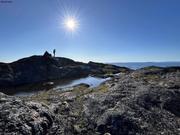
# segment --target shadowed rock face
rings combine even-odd
[[[13,70],[11,66],[7,64],[4,63],[0,63],[0,86],[4,86],[2,85],[7,84],[12,85],[14,81]]]
[[[56,58],[51,56],[52,55],[47,52],[42,56],[34,56],[27,58],[22,59],[8,64],[4,63],[0,63],[0,87],[3,86],[8,86],[19,85],[24,84],[41,82],[46,81],[63,79],[70,78],[82,77],[90,75],[102,75],[112,73],[126,72],[130,71],[130,70],[126,68],[122,68],[115,66],[104,64],[97,63],[95,64],[90,63],[88,64],[83,63],[79,62],[76,62],[70,59],[57,57]]]
[[[135,134],[141,131],[137,131],[140,130],[138,126],[139,125],[135,125],[137,124],[133,122],[134,121],[130,119],[125,116],[116,114],[117,113],[110,113],[112,114],[108,114],[106,115],[108,116],[104,117],[104,121],[101,121],[101,124],[98,125],[97,130],[98,132],[102,134],[109,133],[113,135],[122,135]]]

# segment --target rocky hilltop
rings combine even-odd
[[[101,76],[105,76],[109,74],[112,74],[122,72],[128,72],[131,70],[129,69],[124,67],[120,67],[107,64],[96,63],[92,62],[87,63],[77,62],[67,58],[57,57],[53,57],[47,52],[42,56],[33,56],[26,58],[21,59],[17,61],[10,63],[0,63],[0,87],[12,86],[17,85],[42,82],[46,81],[63,79],[70,78],[82,77],[90,75]]]
[[[39,92],[40,93],[27,97],[16,97],[0,94],[0,134],[35,135],[76,135],[74,134],[83,135],[180,135],[180,67],[158,68],[160,67],[149,67],[134,71],[120,74],[107,81],[96,88],[91,88],[84,84],[73,87],[73,90],[59,91],[52,90]]]

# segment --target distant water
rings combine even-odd
[[[163,67],[176,66],[180,66],[180,62],[129,62],[127,63],[111,63],[111,64],[119,66],[127,67],[133,69],[137,69],[149,66],[156,66]]]

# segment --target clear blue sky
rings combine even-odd
[[[124,62],[159,61],[180,61],[180,0],[12,0],[12,3],[0,3],[0,61],[9,62],[26,56],[43,54],[45,50],[52,52],[55,47],[59,56],[71,58],[75,60],[87,62],[88,60],[103,62]],[[62,28],[63,16],[67,14],[76,14],[80,24],[78,30],[72,35]]]

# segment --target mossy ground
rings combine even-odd
[[[24,97],[25,101],[26,100],[32,101],[39,102],[49,105],[53,102],[51,101],[56,99],[60,101],[64,101],[67,100],[65,96],[64,95],[68,94],[74,97],[74,100],[80,104],[82,104],[80,103],[84,101],[83,100],[84,96],[92,93],[106,93],[108,90],[108,86],[105,84],[101,84],[100,86],[93,88],[88,87],[85,85],[79,85],[69,89],[69,90],[67,89],[66,91],[60,90],[55,90],[51,89],[47,91],[42,91],[37,94],[31,95],[33,96]]]

